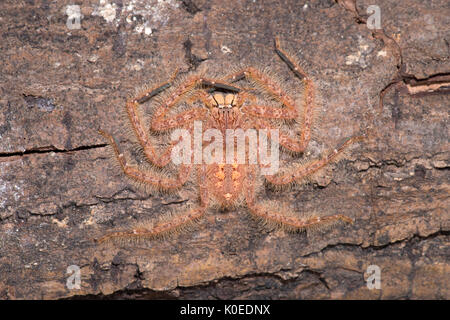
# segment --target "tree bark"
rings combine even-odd
[[[40,0],[28,2],[1,1],[0,46],[0,299],[129,298],[353,299],[450,299],[449,233],[449,102],[450,72],[448,19],[450,12],[447,1],[377,1],[381,16],[381,29],[368,29],[366,10],[372,1],[237,1],[202,0],[186,1],[127,0],[85,1],[77,8],[69,1],[51,2]],[[178,66],[184,72],[226,73],[243,65],[269,68],[299,101],[302,95],[298,82],[274,53],[273,39],[279,35],[289,51],[297,56],[315,82],[320,98],[320,116],[309,150],[313,156],[359,132],[370,131],[369,140],[352,148],[347,156],[307,184],[279,192],[263,190],[264,197],[291,203],[300,214],[316,211],[325,214],[344,214],[355,220],[355,224],[339,226],[328,232],[294,234],[260,228],[244,207],[227,212],[211,211],[194,230],[167,239],[140,244],[98,245],[90,240],[118,228],[125,228],[136,221],[157,217],[165,212],[181,210],[194,199],[190,191],[183,189],[176,195],[147,194],[136,189],[109,161],[105,142],[96,130],[102,129],[115,135],[128,156],[134,155],[123,129],[127,123],[121,116],[126,99],[143,85],[167,80]],[[380,268],[380,289],[367,287],[372,264]],[[68,266],[80,267],[81,287],[69,289],[72,279]],[[80,28],[76,28],[76,18],[80,16]]]

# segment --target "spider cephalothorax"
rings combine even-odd
[[[198,206],[154,222],[141,224],[129,231],[114,231],[100,238],[100,242],[110,239],[152,239],[178,231],[200,219],[210,207],[230,208],[245,204],[252,216],[267,224],[281,227],[290,231],[300,231],[329,226],[339,222],[353,222],[350,218],[340,213],[324,215],[319,213],[304,213],[300,215],[290,210],[288,206],[272,201],[258,199],[258,192],[264,181],[276,187],[287,185],[307,179],[344,152],[347,147],[362,138],[354,136],[319,159],[306,162],[293,158],[289,168],[269,173],[264,170],[271,164],[263,161],[264,150],[267,146],[266,138],[272,142],[271,156],[278,155],[278,151],[293,155],[303,154],[310,140],[315,106],[314,83],[292,57],[282,49],[276,40],[276,52],[303,84],[303,98],[300,105],[284,91],[281,86],[264,72],[252,67],[246,68],[228,76],[213,80],[199,75],[192,75],[177,83],[172,79],[140,94],[126,103],[126,111],[131,127],[150,166],[145,168],[128,164],[112,136],[101,131],[112,147],[116,158],[124,174],[140,185],[152,189],[168,191],[179,189],[193,178],[198,187]],[[154,111],[148,128],[142,121],[138,107],[154,97],[162,95]],[[167,143],[164,147],[157,148],[153,142],[155,137],[168,136],[176,129],[183,130],[184,135]],[[188,152],[187,161],[173,161],[174,152],[183,142],[188,149],[193,145],[194,152]],[[169,167],[171,160],[177,164],[174,176],[169,176],[158,169]],[[270,96],[269,102],[261,103],[256,97],[257,92],[263,92],[265,97]],[[225,139],[232,137],[230,157]],[[200,137],[200,148],[197,141],[190,142],[191,135]],[[243,144],[234,140],[243,135]],[[239,146],[244,148],[239,159]],[[239,85],[242,81],[246,83],[246,87]],[[284,126],[288,121],[290,126]]]
[[[242,106],[242,102],[238,101],[239,97],[238,95],[230,93],[225,94],[217,92],[209,96],[210,104],[208,107],[210,108],[209,113],[210,117],[215,120],[215,126],[220,130],[226,130],[239,125],[238,121],[240,118],[240,107]]]

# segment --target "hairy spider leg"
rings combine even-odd
[[[295,59],[292,57],[281,47],[279,38],[277,36],[275,39],[275,50],[278,55],[287,65],[293,72],[304,84],[304,99],[302,121],[301,121],[303,128],[300,138],[300,148],[297,149],[301,152],[305,150],[311,138],[311,131],[313,123],[314,117],[314,111],[316,107],[315,102],[315,90],[314,83]]]
[[[197,170],[198,174],[198,180],[200,199],[200,203],[198,207],[189,209],[185,212],[164,218],[148,226],[148,224],[144,224],[128,231],[118,231],[107,234],[95,241],[101,243],[117,239],[125,241],[133,240],[150,239],[148,240],[164,237],[182,231],[189,226],[194,224],[200,220],[207,211],[209,200],[209,194],[205,184],[206,179],[205,174],[205,167],[198,166]]]
[[[194,120],[208,120],[207,108],[197,108],[191,104],[197,99],[209,108],[215,106],[209,94],[216,90],[225,90],[236,94],[245,118],[252,127],[270,129],[270,119],[300,120],[304,127],[300,133],[299,143],[282,132],[280,142],[285,149],[302,153],[306,148],[311,136],[315,96],[313,82],[286,51],[282,49],[278,39],[275,39],[275,52],[304,84],[304,99],[301,113],[293,100],[280,86],[263,72],[251,67],[242,70],[224,79],[206,79],[199,75],[192,76],[181,82],[166,97],[155,111],[150,124],[150,131],[164,131],[179,127],[187,127],[192,130]],[[282,227],[287,230],[293,231],[310,230],[341,221],[352,222],[350,218],[340,214],[322,217],[314,213],[304,217],[299,217],[274,201],[256,201],[256,178],[257,166],[249,165],[244,172],[246,178],[243,196],[252,215],[267,224]],[[139,225],[131,231],[115,232],[101,238],[100,243],[109,239],[131,239],[156,238],[181,230],[204,215],[209,205],[209,197],[206,183],[207,179],[206,166],[198,164],[198,182],[200,197],[200,205],[186,212],[163,219],[155,223]],[[175,142],[159,157],[141,124],[138,112],[138,107],[172,86],[177,73],[175,72],[171,79],[127,102],[127,112],[136,135],[150,162],[164,167],[172,146],[179,142]],[[128,165],[120,152],[117,144],[112,136],[104,132],[100,132],[110,143],[123,172],[129,177],[142,184],[165,190],[181,187],[188,180],[192,167],[191,165],[180,165],[177,179],[169,179],[151,171]],[[295,169],[274,175],[264,175],[266,180],[276,186],[284,185],[308,177],[339,157],[347,147],[361,139],[361,137],[352,137],[324,157],[306,164],[295,164]],[[260,106],[256,104],[256,97],[249,93],[250,89],[241,88],[233,83],[247,78],[285,107],[281,108],[270,106]],[[183,101],[191,108],[174,115],[169,115],[169,111]],[[251,102],[247,106],[243,103],[247,101]]]
[[[256,105],[246,105],[241,110],[246,113],[260,118],[273,119],[297,119],[299,116],[298,109],[294,100],[287,95],[279,86],[262,72],[254,68],[250,67],[226,77],[226,80],[233,82],[247,78],[254,81],[277,100],[283,104],[286,108],[280,108],[268,106]],[[313,82],[295,60],[281,47],[278,38],[275,41],[275,51],[281,59],[293,71],[294,75],[302,81],[304,86],[304,95],[303,112],[301,120],[302,128],[300,136],[300,141],[296,143],[289,142],[290,147],[289,150],[300,153],[305,150],[311,138],[312,128],[315,108],[316,108],[314,100],[315,95],[315,91]]]
[[[291,137],[287,134],[280,131],[278,139],[278,143],[287,150],[294,152],[302,152],[303,150],[302,146],[298,140]],[[260,118],[252,118],[249,120],[251,120],[253,124],[256,129],[266,129],[267,131],[267,136],[270,140],[271,136],[271,130],[274,129],[268,122]]]
[[[167,113],[182,100],[184,96],[191,93],[194,96],[200,90],[206,87],[211,89],[214,88],[237,92],[241,91],[241,89],[219,80],[209,79],[204,78],[198,75],[189,77],[186,81],[184,81],[166,98],[158,109],[157,109],[151,122],[151,129],[154,131],[164,131],[174,127],[180,126],[189,121],[204,119],[206,109],[198,108],[191,114],[187,118],[183,116],[176,115],[168,118]],[[172,120],[172,125],[168,129],[167,125],[169,120]]]
[[[154,148],[147,134],[145,129],[140,120],[138,109],[139,105],[148,101],[165,90],[172,86],[174,80],[178,72],[178,68],[168,81],[148,90],[144,91],[141,95],[127,101],[126,106],[127,115],[131,124],[132,128],[139,143],[142,148],[147,159],[153,164],[158,167],[164,167],[169,163],[171,151],[174,146],[177,142],[176,141],[172,142],[164,152],[158,154]]]
[[[131,166],[127,164],[122,153],[120,151],[117,143],[113,137],[109,134],[103,131],[98,132],[105,137],[109,142],[110,146],[113,148],[114,154],[117,159],[121,168],[125,175],[138,182],[144,184],[149,185],[158,190],[168,191],[177,189],[184,185],[189,177],[190,173],[191,173],[192,165],[180,165],[178,173],[178,177],[175,179],[168,178],[156,173],[147,170],[143,170],[134,166]]]
[[[160,131],[169,130],[173,128],[183,126],[186,122],[203,119],[205,111],[201,109],[188,110],[181,114],[170,117],[164,117],[165,113],[179,102],[184,95],[195,90],[200,85],[210,87],[214,86],[220,88],[240,92],[239,88],[223,83],[212,80],[203,79],[198,76],[194,76],[181,84],[166,100],[160,108],[162,112],[153,119],[151,128],[155,131]],[[126,102],[126,111],[134,132],[143,150],[146,157],[150,162],[159,167],[163,167],[167,165],[170,160],[171,151],[178,142],[174,141],[169,145],[166,151],[158,154],[151,142],[140,120],[138,109],[139,105],[148,101],[172,86],[178,72],[178,68],[168,81],[150,89],[145,91],[137,97]]]
[[[295,181],[299,181],[308,177],[315,173],[322,168],[328,164],[338,159],[339,155],[340,155],[351,145],[364,139],[364,137],[360,136],[355,136],[348,139],[342,144],[324,157],[320,159],[314,160],[306,164],[295,164],[294,169],[287,173],[276,175],[266,175],[264,176],[267,181],[276,186],[284,185],[289,184]]]
[[[287,206],[283,206],[275,201],[268,200],[264,201],[257,201],[255,189],[256,173],[255,168],[249,167],[247,173],[245,195],[247,206],[252,216],[264,224],[270,227],[278,227],[291,232],[299,232],[307,230],[314,230],[333,225],[340,222],[352,223],[354,221],[345,215],[340,214],[325,216],[320,216],[316,214],[310,214],[306,217],[299,217],[296,213],[291,211]]]

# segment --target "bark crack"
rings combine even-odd
[[[384,108],[384,97],[390,89],[402,86],[407,87],[409,95],[441,94],[450,92],[450,71],[447,71],[431,75],[426,78],[420,79],[413,75],[405,72],[406,67],[403,56],[402,50],[396,40],[386,34],[385,29],[376,29],[372,31],[374,38],[379,39],[387,46],[391,45],[398,56],[397,70],[392,80],[379,92],[379,112],[381,113]],[[356,23],[361,24],[366,24],[368,16],[360,13],[357,8],[356,4],[356,0],[334,0],[342,7],[349,12],[353,13]]]
[[[95,145],[81,146],[70,149],[59,149],[54,146],[47,146],[34,148],[23,151],[4,152],[0,152],[0,158],[21,157],[27,155],[37,154],[58,153],[68,153],[72,152],[83,151],[100,148],[103,148],[107,146],[107,144],[93,144]]]

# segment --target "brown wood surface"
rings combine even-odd
[[[199,0],[187,1],[127,0],[82,1],[81,29],[68,30],[66,8],[73,1],[4,1],[0,2],[0,299],[54,299],[81,296],[93,298],[141,298],[384,299],[450,299],[449,234],[449,104],[449,1],[356,1],[305,1]],[[315,81],[321,100],[321,120],[309,148],[314,153],[337,144],[356,132],[372,128],[371,140],[357,146],[341,162],[332,165],[311,183],[282,192],[264,191],[266,197],[290,202],[299,213],[318,211],[330,214],[346,214],[356,223],[340,226],[326,233],[294,234],[262,229],[250,218],[245,208],[224,212],[210,212],[194,231],[165,240],[138,245],[97,245],[89,240],[116,228],[124,228],[134,222],[181,209],[193,199],[191,193],[183,189],[178,195],[149,195],[135,189],[109,162],[104,140],[96,131],[100,128],[114,134],[128,154],[132,155],[121,114],[126,98],[142,85],[167,79],[178,66],[182,72],[206,71],[211,74],[232,70],[243,64],[267,67],[287,83],[295,83],[290,72],[274,53],[273,38],[279,35],[290,51],[297,55]],[[381,8],[381,30],[369,30],[366,24],[366,8],[374,2]],[[381,289],[368,290],[365,279],[368,265],[378,265],[381,270]],[[68,265],[81,267],[81,289],[68,289],[66,285]],[[292,87],[293,97],[301,100],[301,92]],[[420,85],[420,92],[409,89]]]

